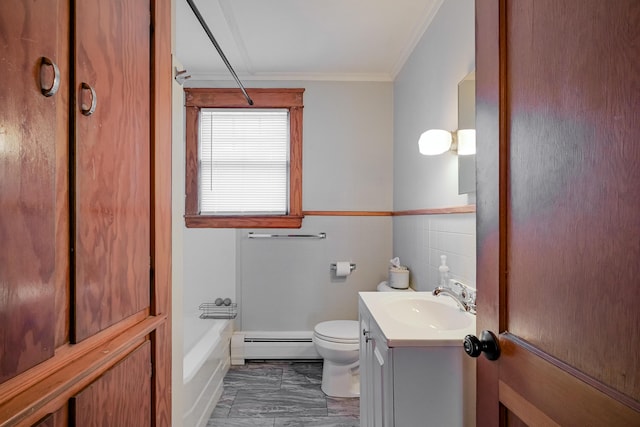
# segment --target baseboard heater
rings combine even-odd
[[[313,333],[309,331],[241,331],[233,333],[231,341],[231,365],[243,365],[246,360],[269,360],[286,359],[291,360],[314,359],[321,359],[321,356],[318,354],[312,341],[312,337]]]

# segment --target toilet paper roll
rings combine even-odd
[[[336,276],[339,277],[345,277],[350,275],[351,273],[351,263],[347,261],[343,261],[341,262],[336,262]]]

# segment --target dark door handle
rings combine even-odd
[[[484,353],[485,357],[490,360],[495,360],[499,358],[500,354],[500,349],[497,337],[490,331],[485,330],[481,332],[480,340],[474,335],[467,335],[464,339],[464,351],[471,357],[477,357],[482,353]]]

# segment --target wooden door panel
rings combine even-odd
[[[597,426],[640,425],[640,333],[640,292],[640,214],[640,116],[638,91],[640,55],[640,3],[633,0],[602,2],[595,0],[480,0],[476,3],[478,179],[478,328],[499,331],[502,355],[495,363],[482,358],[478,364],[478,425],[564,425]]]
[[[527,424],[525,423],[513,413],[507,410],[505,416],[505,424],[509,426],[510,427],[527,427]],[[543,425],[541,424],[537,424],[541,426]]]
[[[85,389],[70,400],[70,416],[74,421],[73,425],[86,427],[121,426],[151,426],[151,344],[147,341]]]
[[[638,299],[630,296],[637,294],[640,281],[640,143],[640,96],[630,88],[639,83],[640,50],[631,48],[629,43],[640,38],[640,9],[637,2],[531,0],[506,3],[507,43],[506,87],[509,122],[509,203],[507,215],[507,264],[509,272],[506,307],[509,332],[562,361],[630,396],[640,397],[640,359],[636,353],[640,346]],[[596,19],[599,25],[588,25]],[[618,314],[613,322],[611,312]]]
[[[75,323],[74,338],[77,342],[150,305],[150,102],[150,1],[113,0],[108,2],[96,1],[76,1],[75,38],[76,80],[74,190],[75,215],[74,222],[74,293]],[[87,89],[82,89],[83,82],[95,89],[96,111],[87,116],[79,112],[83,104],[90,104],[92,98]]]
[[[631,408],[632,403],[628,399],[609,390],[599,390],[602,386],[569,366],[557,360],[549,360],[537,350],[522,342],[518,342],[508,335],[501,342],[503,356],[500,360],[500,373],[499,390],[500,402],[529,425],[556,425],[597,426],[629,426],[640,425],[639,414]]]
[[[50,414],[43,419],[36,423],[33,427],[55,427],[55,423],[54,416],[53,414]]]
[[[62,71],[67,68],[67,58],[59,55],[57,26],[58,2],[53,0],[34,3],[17,0],[3,0],[0,18],[0,67],[3,71],[0,81],[0,223],[0,326],[0,383],[54,355],[54,331],[55,292],[54,288],[55,246],[55,178],[57,114],[65,109],[66,98],[60,94],[69,88],[63,81],[56,95],[45,97],[41,91],[41,70],[44,74],[43,83],[46,87],[52,86],[53,78],[52,66],[41,67],[41,57],[49,57]]]
[[[66,403],[63,407],[53,413],[49,414],[36,423],[33,427],[69,427],[68,414],[68,406]]]

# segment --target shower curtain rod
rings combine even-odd
[[[212,43],[216,49],[220,56],[223,61],[235,80],[241,90],[249,105],[253,105],[253,100],[249,96],[246,91],[243,85],[239,79],[233,68],[227,59],[208,26],[198,9],[192,0],[186,0],[189,5]]]

